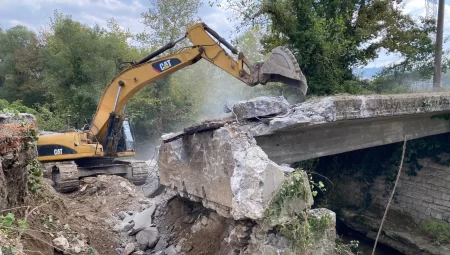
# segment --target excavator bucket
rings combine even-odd
[[[272,52],[269,58],[262,65],[259,71],[261,75],[267,79],[266,82],[280,82],[289,86],[298,87],[304,96],[306,93],[308,88],[306,79],[301,70],[294,56],[290,50],[284,47],[276,47]]]

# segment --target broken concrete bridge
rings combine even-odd
[[[450,93],[425,93],[417,94],[350,96],[338,96],[313,99],[296,105],[290,105],[282,98],[272,98],[264,97],[236,103],[231,109],[230,118],[217,121],[210,121],[181,133],[165,135],[159,151],[159,167],[161,184],[171,187],[177,191],[180,195],[203,203],[205,207],[212,208],[223,216],[238,219],[262,219],[271,200],[284,181],[284,173],[294,171],[287,164],[304,160],[402,141],[405,135],[412,139],[450,132],[450,122],[444,118],[450,111]]]

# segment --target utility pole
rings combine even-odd
[[[441,86],[441,74],[442,54],[443,34],[444,12],[445,1],[443,0],[439,0],[438,11],[437,27],[436,40],[435,61],[434,66],[433,87],[436,88],[440,88]]]

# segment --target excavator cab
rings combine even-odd
[[[117,152],[119,155],[125,153],[129,154],[134,155],[136,151],[136,146],[134,137],[134,131],[131,124],[130,120],[127,118],[123,121],[122,126],[122,134],[121,138],[118,143]]]

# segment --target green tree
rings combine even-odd
[[[426,20],[416,21],[411,16],[404,14],[399,6],[401,1],[382,0],[378,1],[352,0],[270,0],[248,1],[228,0],[222,6],[234,10],[242,22],[240,28],[256,23],[264,25],[269,32],[262,41],[266,52],[279,45],[286,45],[294,52],[308,80],[310,88],[310,93],[321,95],[343,92],[360,93],[363,89],[352,73],[352,68],[359,65],[364,65],[377,57],[381,49],[385,49],[389,53],[397,52],[401,57],[397,63],[388,68],[395,72],[405,72],[420,68],[424,74],[431,74],[430,63],[433,50],[433,43],[428,36],[435,28],[432,22]]]
[[[22,26],[16,26],[5,31],[0,30],[0,85],[1,89],[0,98],[7,99],[11,101],[21,100],[23,104],[30,107],[45,100],[46,89],[41,82],[42,64],[40,60],[40,52],[42,47],[35,33]]]
[[[202,2],[198,0],[173,0],[169,1],[159,0],[149,0],[150,7],[147,12],[142,13],[143,23],[146,29],[144,33],[140,34],[138,38],[143,42],[148,44],[155,48],[160,47],[171,41],[181,38],[185,33],[187,28],[199,20],[197,13],[202,4]],[[173,49],[170,53],[174,53]]]
[[[131,37],[131,33],[121,29],[113,19],[108,22],[108,29],[102,28],[98,26],[90,27],[73,20],[70,16],[55,12],[55,16],[50,22],[50,31],[43,35],[45,46],[42,57],[44,65],[44,85],[49,88],[49,94],[48,109],[63,119],[70,114],[74,120],[81,124],[85,119],[89,120],[96,110],[103,90],[115,75],[120,71],[124,61],[135,59],[139,54],[138,50],[133,48],[127,43],[127,39]]]
[[[174,131],[181,126],[196,119],[195,96],[185,88],[191,87],[183,76],[184,70],[175,74],[157,81],[151,84],[136,95],[130,102],[128,108],[128,112],[136,127],[138,139],[143,145],[147,146],[149,140],[155,140],[164,132],[169,132]],[[138,40],[142,43],[144,48],[150,49],[152,51],[170,42],[182,37],[185,33],[188,27],[200,19],[196,16],[201,3],[199,0],[176,0],[172,1],[154,0],[150,0],[150,7],[147,12],[142,13],[143,23],[146,29],[144,33],[138,35]],[[174,53],[186,44],[180,43],[180,45],[164,54]]]

